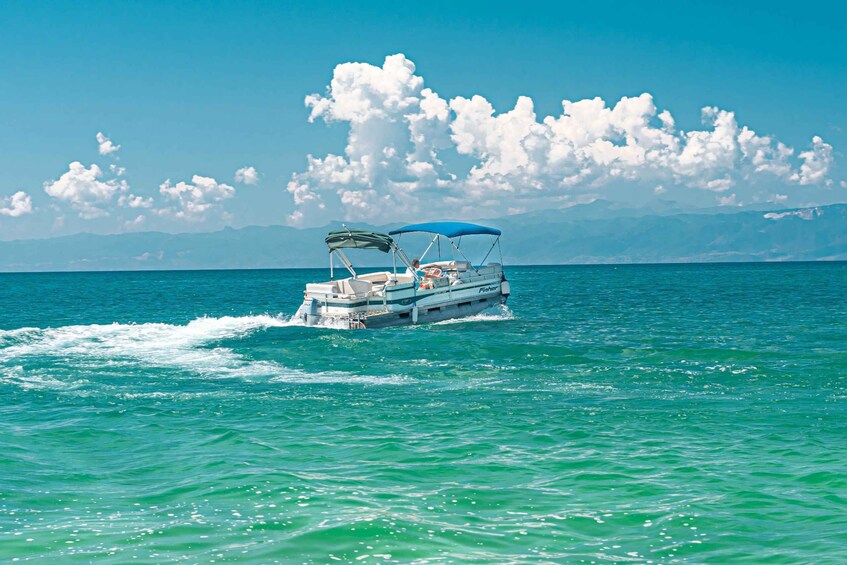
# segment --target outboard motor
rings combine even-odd
[[[318,321],[320,304],[317,299],[313,298],[309,306],[306,317],[306,321],[307,325],[315,325]]]

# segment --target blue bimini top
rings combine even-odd
[[[410,225],[390,231],[389,234],[393,235],[412,232],[426,232],[439,234],[451,239],[467,235],[487,235],[500,236],[502,232],[498,229],[465,222],[431,222]]]

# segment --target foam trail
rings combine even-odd
[[[172,368],[218,378],[268,378],[273,382],[346,382],[396,384],[404,380],[397,377],[384,378],[354,375],[338,372],[311,373],[290,369],[274,361],[255,361],[225,347],[209,348],[208,344],[225,339],[235,339],[272,327],[302,326],[300,319],[266,315],[240,317],[198,318],[184,325],[158,323],[91,325],[80,325],[51,328],[24,328],[0,332],[0,363],[14,366],[27,366],[27,359],[34,357],[48,357],[59,358],[56,364],[65,365],[99,367],[105,364],[134,364]],[[6,372],[7,380],[22,381],[20,371]]]
[[[17,365],[9,367],[0,367],[0,383],[6,383],[15,385],[25,390],[69,390],[77,388],[87,383],[84,379],[79,379],[72,381],[64,381],[43,373],[25,371],[23,366]]]
[[[465,317],[445,320],[439,322],[435,322],[431,325],[444,325],[473,322],[487,322],[512,320],[515,318],[513,312],[505,305],[496,305],[477,314]]]
[[[57,355],[109,357],[142,357],[156,359],[161,353],[166,359],[174,352],[189,350],[206,343],[222,339],[240,337],[261,329],[292,325],[289,319],[267,315],[254,316],[210,318],[206,317],[198,318],[183,326],[161,323],[90,325],[78,325],[53,328],[24,328],[0,332],[0,347],[11,341],[12,345],[0,349],[0,361],[30,355]]]

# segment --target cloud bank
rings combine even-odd
[[[59,178],[44,182],[44,191],[56,202],[49,207],[58,213],[63,214],[60,204],[68,205],[83,221],[112,216],[123,222],[123,229],[136,229],[146,224],[148,216],[196,223],[211,219],[222,219],[227,221],[232,218],[222,207],[222,202],[235,196],[235,188],[212,178],[194,174],[190,182],[180,181],[173,184],[169,178],[159,185],[158,197],[133,194],[125,177],[126,169],[111,163],[106,171],[94,163],[87,167],[79,161],[73,161]],[[19,192],[11,197],[0,200],[0,215],[18,216],[32,212],[31,198],[25,192]],[[113,154],[120,148],[98,132],[97,137],[99,154],[104,155]],[[236,177],[246,184],[255,184],[258,180],[258,174],[254,167],[246,167],[236,172]],[[64,224],[64,216],[59,215],[56,220]]]
[[[714,192],[716,204],[736,205],[736,194],[728,192],[739,184],[776,183],[801,186],[833,183],[827,176],[833,163],[832,147],[815,135],[810,148],[798,154],[784,143],[739,124],[733,112],[710,106],[701,109],[702,130],[681,131],[669,111],[657,108],[649,92],[608,103],[600,97],[575,101],[563,100],[561,114],[539,118],[532,99],[521,95],[512,110],[500,113],[481,95],[443,99],[415,73],[415,65],[402,54],[387,57],[381,67],[363,63],[338,64],[325,94],[311,94],[305,100],[310,122],[345,123],[349,129],[344,155],[307,156],[307,169],[293,174],[287,187],[296,207],[289,219],[293,224],[316,223],[335,218],[376,221],[438,216],[469,217],[561,206],[573,199],[611,185],[643,185],[658,194],[673,186]]]
[[[235,188],[227,184],[217,182],[214,178],[197,175],[193,175],[190,183],[181,181],[171,185],[170,178],[160,185],[159,191],[167,199],[174,202],[175,206],[161,209],[156,211],[161,215],[192,221],[203,221],[210,211],[219,209],[220,203],[224,200],[231,198],[235,195]]]
[[[0,199],[0,215],[11,217],[19,217],[32,212],[32,203],[31,198],[25,191],[18,191],[11,196]]]
[[[68,165],[68,171],[61,175],[58,179],[45,182],[44,189],[47,194],[56,199],[70,204],[79,214],[81,218],[90,219],[109,215],[107,207],[117,193],[127,192],[128,184],[124,180],[111,179],[103,180],[103,172],[99,166],[95,164],[87,167],[77,160]]]

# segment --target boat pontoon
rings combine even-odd
[[[330,232],[325,239],[330,255],[330,281],[306,284],[304,301],[296,314],[308,325],[326,325],[348,328],[370,328],[431,322],[472,315],[505,302],[511,291],[502,269],[502,254],[499,263],[484,263],[496,246],[499,253],[499,229],[461,222],[434,222],[405,226],[385,234],[371,231],[350,229]],[[392,255],[392,270],[358,275],[343,249],[369,249]],[[419,266],[415,266],[393,237],[412,232],[422,232],[434,235],[421,257]],[[460,248],[462,236],[486,235],[495,237],[492,244],[479,266],[474,266]],[[452,259],[424,262],[425,257],[435,244],[441,245],[441,237],[449,241]],[[343,264],[352,276],[335,281],[335,257]],[[404,270],[398,273],[398,260]]]

